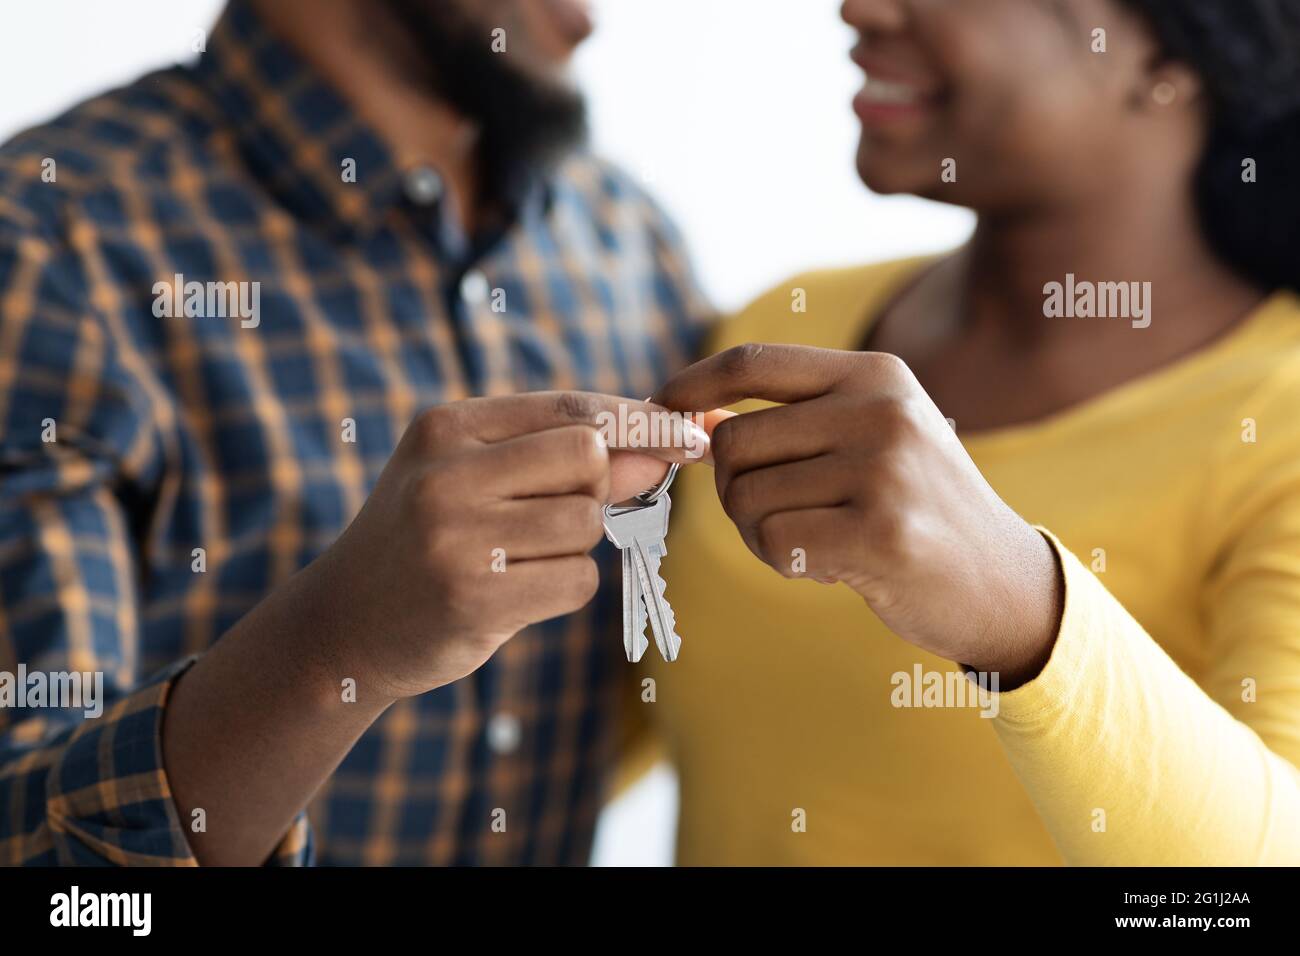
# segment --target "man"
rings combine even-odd
[[[593,427],[622,395],[646,395],[690,354],[703,311],[673,229],[629,180],[582,151],[583,101],[564,79],[564,64],[591,27],[579,0],[232,0],[196,65],[163,71],[93,100],[0,148],[0,675],[102,675],[108,706],[93,720],[64,700],[0,695],[0,862],[50,864],[430,863],[585,863],[615,725],[611,718],[619,679],[614,574],[594,601],[600,504],[642,490],[664,466],[608,449]],[[683,460],[681,447],[654,451],[661,460]]]

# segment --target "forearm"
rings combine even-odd
[[[348,669],[343,629],[349,590],[330,584],[331,567],[328,556],[289,580],[222,637],[175,685],[163,722],[163,757],[172,793],[195,858],[203,865],[262,865],[298,815],[362,734],[392,701],[367,694],[366,683]],[[355,703],[344,699],[344,679],[357,680]],[[192,825],[196,809],[203,809],[206,827],[197,833]]]

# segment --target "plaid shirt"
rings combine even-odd
[[[0,672],[102,672],[108,705],[97,719],[78,709],[0,706],[0,863],[194,864],[160,756],[160,725],[172,680],[266,594],[328,547],[358,511],[405,427],[421,407],[469,397],[558,387],[645,396],[692,352],[704,314],[673,227],[627,177],[583,153],[520,199],[512,225],[489,236],[462,236],[428,173],[403,169],[331,89],[234,0],[195,65],[164,70],[86,103],[0,147]],[[272,862],[374,864],[585,863],[612,749],[620,677],[616,575],[605,573],[606,588],[585,612],[522,632],[472,677],[391,707],[355,746],[322,794],[286,837]],[[260,282],[260,318],[255,328],[235,317],[157,317],[155,283]],[[493,832],[496,809],[506,811],[506,832]],[[355,441],[343,440],[343,420],[355,420]]]

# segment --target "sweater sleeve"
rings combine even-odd
[[[1203,614],[1209,658],[1199,683],[1183,672],[1090,571],[1049,532],[1044,531],[1060,558],[1065,584],[1065,607],[1056,645],[1044,671],[1030,683],[1001,695],[994,726],[1014,767],[1068,863],[1080,865],[1300,865],[1300,555],[1300,474],[1290,465],[1256,494],[1249,521],[1239,524],[1205,584]]]
[[[1293,577],[1269,610],[1255,610],[1268,624],[1254,639],[1220,658],[1207,685],[1219,691],[1218,700],[1185,674],[1087,569],[1050,534],[1061,560],[1066,584],[1065,609],[1057,642],[1045,670],[1032,682],[1000,696],[995,728],[1012,763],[1067,862],[1076,865],[1295,865],[1300,863],[1300,773],[1295,764],[1295,727],[1300,724],[1300,632],[1293,624],[1300,601],[1300,576]],[[1216,629],[1232,629],[1231,606],[1248,602],[1269,584],[1243,580],[1222,596]]]
[[[1048,531],[1064,571],[1065,606],[1057,643],[1043,672],[1032,682],[1000,696],[994,726],[1012,763],[1068,863],[1083,865],[1299,865],[1300,853],[1300,419],[1294,412],[1300,397],[1296,365],[1289,361],[1241,405],[1226,406],[1223,418],[1205,423],[1223,437],[1219,450],[1208,458],[1187,559],[1197,569],[1203,655],[1194,678],[1183,671],[1091,572]]]

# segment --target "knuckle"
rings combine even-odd
[[[565,453],[567,458],[575,463],[582,474],[595,476],[600,474],[608,464],[609,456],[605,445],[598,440],[598,432],[588,427],[575,427],[569,431],[566,441]]]
[[[599,572],[596,562],[591,557],[583,557],[575,566],[573,574],[569,577],[567,586],[570,606],[576,609],[584,606],[594,598],[599,588],[600,583]]]
[[[456,413],[448,406],[437,406],[425,409],[418,414],[408,429],[421,451],[436,451],[446,446],[455,436],[455,423]]]
[[[578,575],[581,595],[584,604],[594,598],[599,590],[600,582],[599,569],[594,559],[585,558]]]
[[[593,423],[599,410],[599,403],[594,396],[583,392],[565,391],[556,394],[553,399],[554,405],[554,410],[559,417],[577,423]]]
[[[725,460],[729,457],[731,452],[737,445],[737,438],[743,416],[736,416],[719,422],[713,432],[710,447],[715,461]]]
[[[785,538],[784,523],[778,515],[771,515],[759,522],[755,530],[755,538],[761,558],[766,562],[776,567],[784,573],[785,562],[779,560],[784,552],[783,546]]]
[[[880,401],[875,410],[876,427],[879,434],[888,445],[897,445],[911,442],[922,434],[923,428],[919,410],[913,402],[904,399],[888,398]]]
[[[875,375],[891,382],[899,382],[911,377],[911,370],[905,361],[896,355],[884,352],[874,352],[869,354],[869,359],[875,366],[873,370]]]
[[[757,343],[749,342],[729,348],[720,354],[718,360],[720,369],[724,375],[738,377],[745,375],[752,369],[764,350],[764,345]]]
[[[750,514],[755,504],[756,494],[755,479],[749,474],[743,474],[729,482],[723,493],[722,500],[724,511],[731,517],[738,520]]]
[[[593,546],[601,540],[604,535],[603,506],[600,502],[593,498],[583,498],[582,512],[579,526],[584,528],[589,542],[589,547]]]
[[[562,507],[551,509],[555,519],[566,540],[576,540],[585,550],[595,545],[603,535],[603,510],[601,505],[595,498],[583,495],[575,495],[565,501]]]

